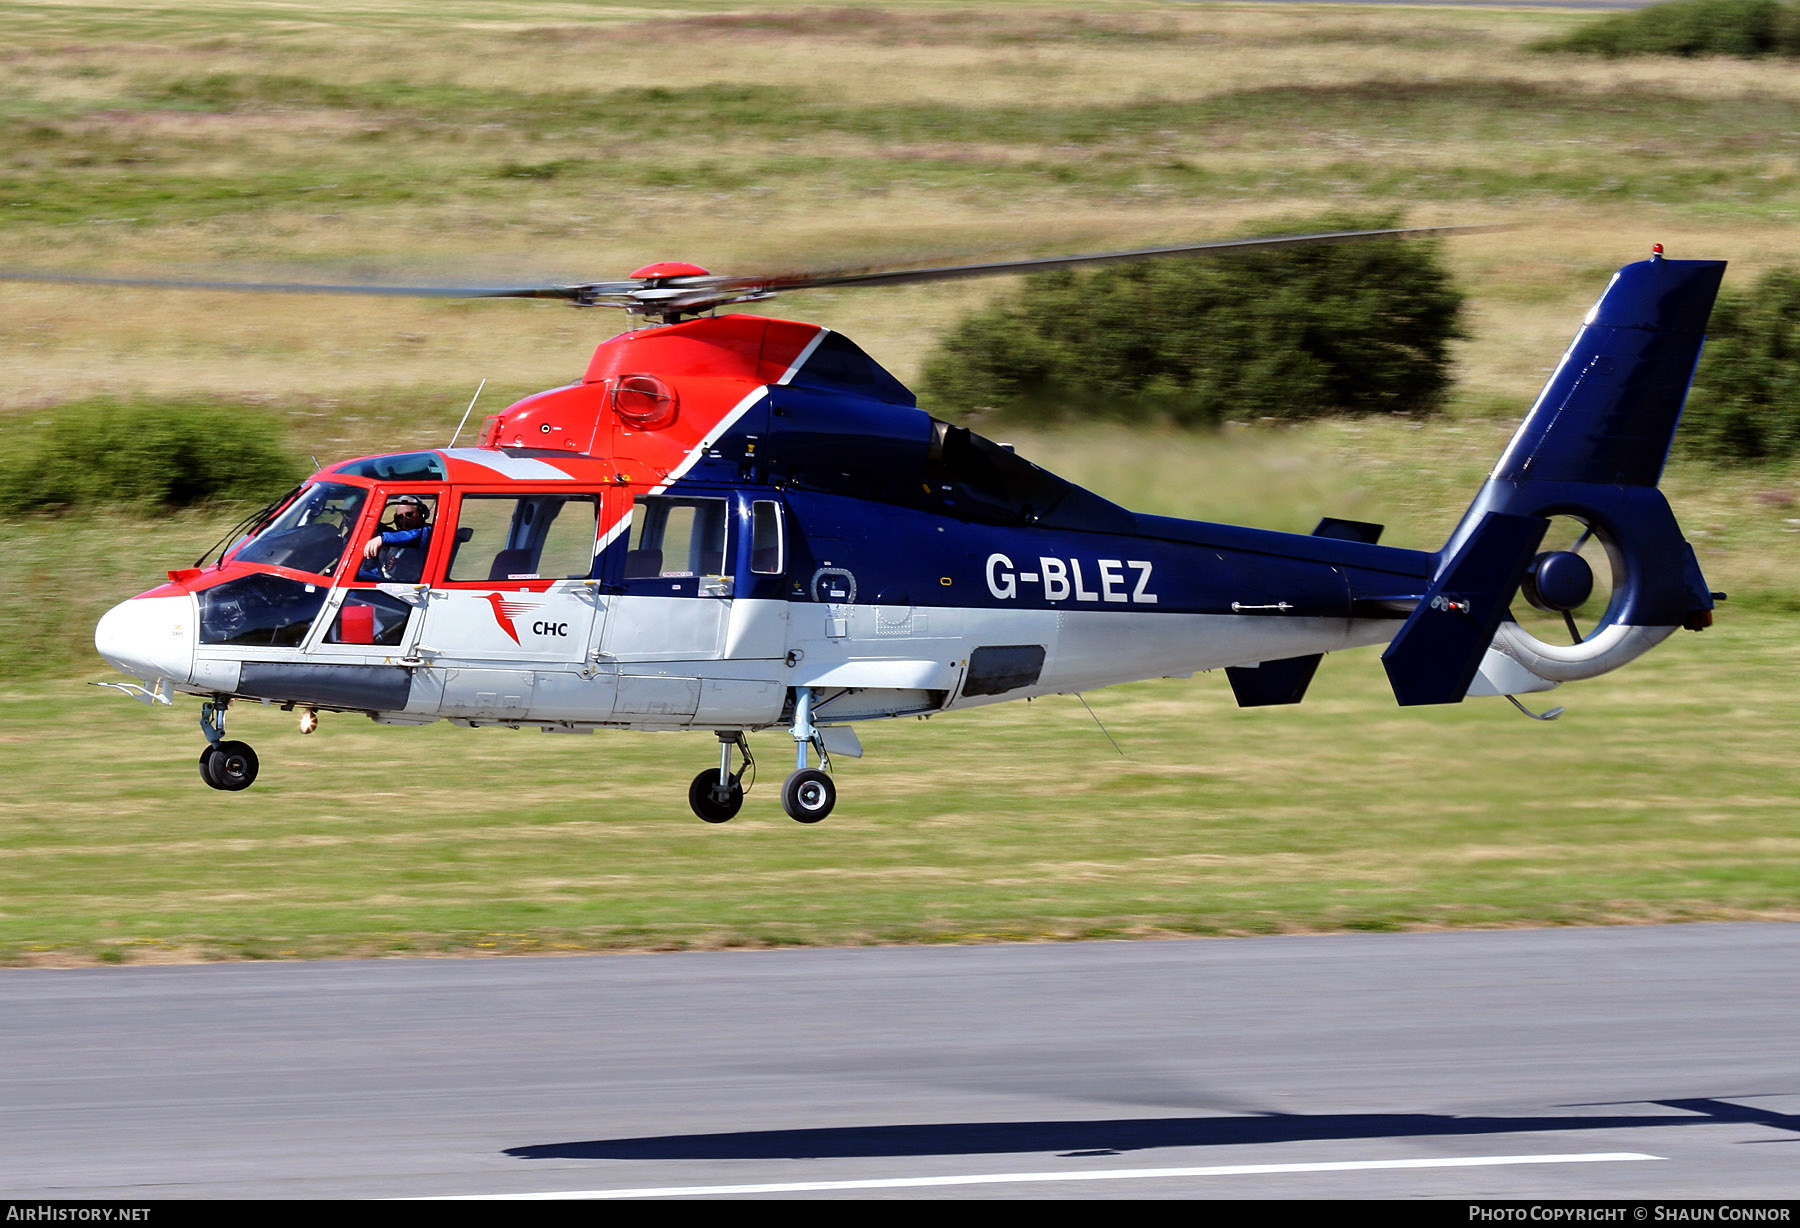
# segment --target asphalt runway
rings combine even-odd
[[[1033,945],[0,971],[0,1195],[15,1198],[395,1197],[512,1195],[817,1197],[1795,1198],[1800,1186],[1800,925],[1711,924],[1690,926]]]

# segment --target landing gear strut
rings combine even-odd
[[[722,823],[734,818],[741,808],[746,789],[743,778],[747,770],[754,781],[754,760],[750,753],[746,739],[742,731],[715,731],[720,743],[720,762],[718,768],[703,771],[691,783],[689,793],[690,806],[698,817],[709,823]],[[731,753],[734,747],[742,758],[742,764],[736,772],[731,771]]]
[[[259,766],[257,755],[247,742],[224,740],[224,718],[229,699],[202,703],[200,725],[209,742],[199,758],[198,765],[201,777],[212,788],[227,791],[238,791],[248,788],[257,777]]]
[[[782,806],[790,817],[801,823],[817,823],[829,815],[835,804],[835,785],[827,772],[807,767],[807,753],[809,745],[817,751],[822,767],[829,767],[829,760],[818,731],[811,720],[814,695],[811,687],[796,688],[793,735],[796,742],[796,769],[783,784]]]
[[[818,823],[832,812],[836,798],[835,785],[827,770],[831,763],[820,732],[811,719],[815,698],[812,688],[796,687],[792,733],[796,743],[796,769],[785,781],[781,792],[783,809],[792,819],[805,824]],[[701,772],[689,785],[689,805],[697,816],[708,823],[725,823],[739,814],[749,782],[754,782],[754,762],[744,732],[719,730],[720,756],[718,767]],[[808,767],[808,747],[817,753],[820,768]],[[732,771],[732,753],[734,748],[741,759],[739,769]]]

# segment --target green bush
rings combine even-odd
[[[1743,57],[1800,56],[1800,0],[1673,0],[1641,10],[1612,16],[1584,26],[1567,35],[1537,44],[1536,50],[1582,52],[1613,57],[1635,55],[1727,55]]]
[[[284,448],[278,426],[253,411],[219,405],[101,400],[66,404],[38,414],[17,416],[5,425],[6,446],[0,452],[0,514],[13,515],[80,509],[127,508],[141,511],[178,508],[211,501],[267,500],[303,476],[302,466]]]
[[[1787,458],[1800,452],[1800,268],[1788,267],[1769,271],[1744,294],[1722,294],[1710,323],[1706,348],[1695,377],[1679,438],[1688,451],[1729,461],[1753,463]]]
[[[1219,257],[1179,258],[1030,277],[1016,295],[973,312],[927,357],[920,392],[925,406],[944,415],[989,409],[1024,418],[1116,416],[1162,418],[1183,426],[1207,426],[1227,419],[1312,417],[1337,413],[1426,413],[1439,406],[1450,384],[1448,344],[1462,335],[1457,324],[1462,300],[1431,241],[1387,239],[1289,248]],[[1335,219],[1315,229],[1360,229],[1389,223]]]

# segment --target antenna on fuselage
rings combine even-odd
[[[448,446],[453,448],[457,440],[485,385],[485,376],[481,381],[464,414]]]
[[[1079,692],[1073,692],[1075,696],[1083,705],[1114,749],[1122,757],[1126,757],[1123,751],[1086,700],[1084,695]]]

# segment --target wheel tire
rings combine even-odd
[[[216,789],[224,788],[214,778],[212,774],[212,764],[217,754],[217,747],[209,742],[199,756],[198,767],[201,778],[210,787]]]
[[[818,769],[802,769],[791,774],[784,783],[782,794],[782,805],[787,814],[798,822],[810,824],[819,822],[830,814],[835,804],[835,786],[830,776]]]
[[[213,755],[204,767],[209,784],[226,791],[238,791],[248,788],[256,779],[259,769],[259,761],[254,751],[248,744],[237,741],[223,741],[212,746]]]
[[[689,796],[690,807],[699,818],[709,823],[724,823],[736,816],[743,804],[744,792],[737,776],[731,777],[730,793],[724,802],[717,801],[714,794],[718,779],[718,769],[710,769],[699,774],[690,785]]]

